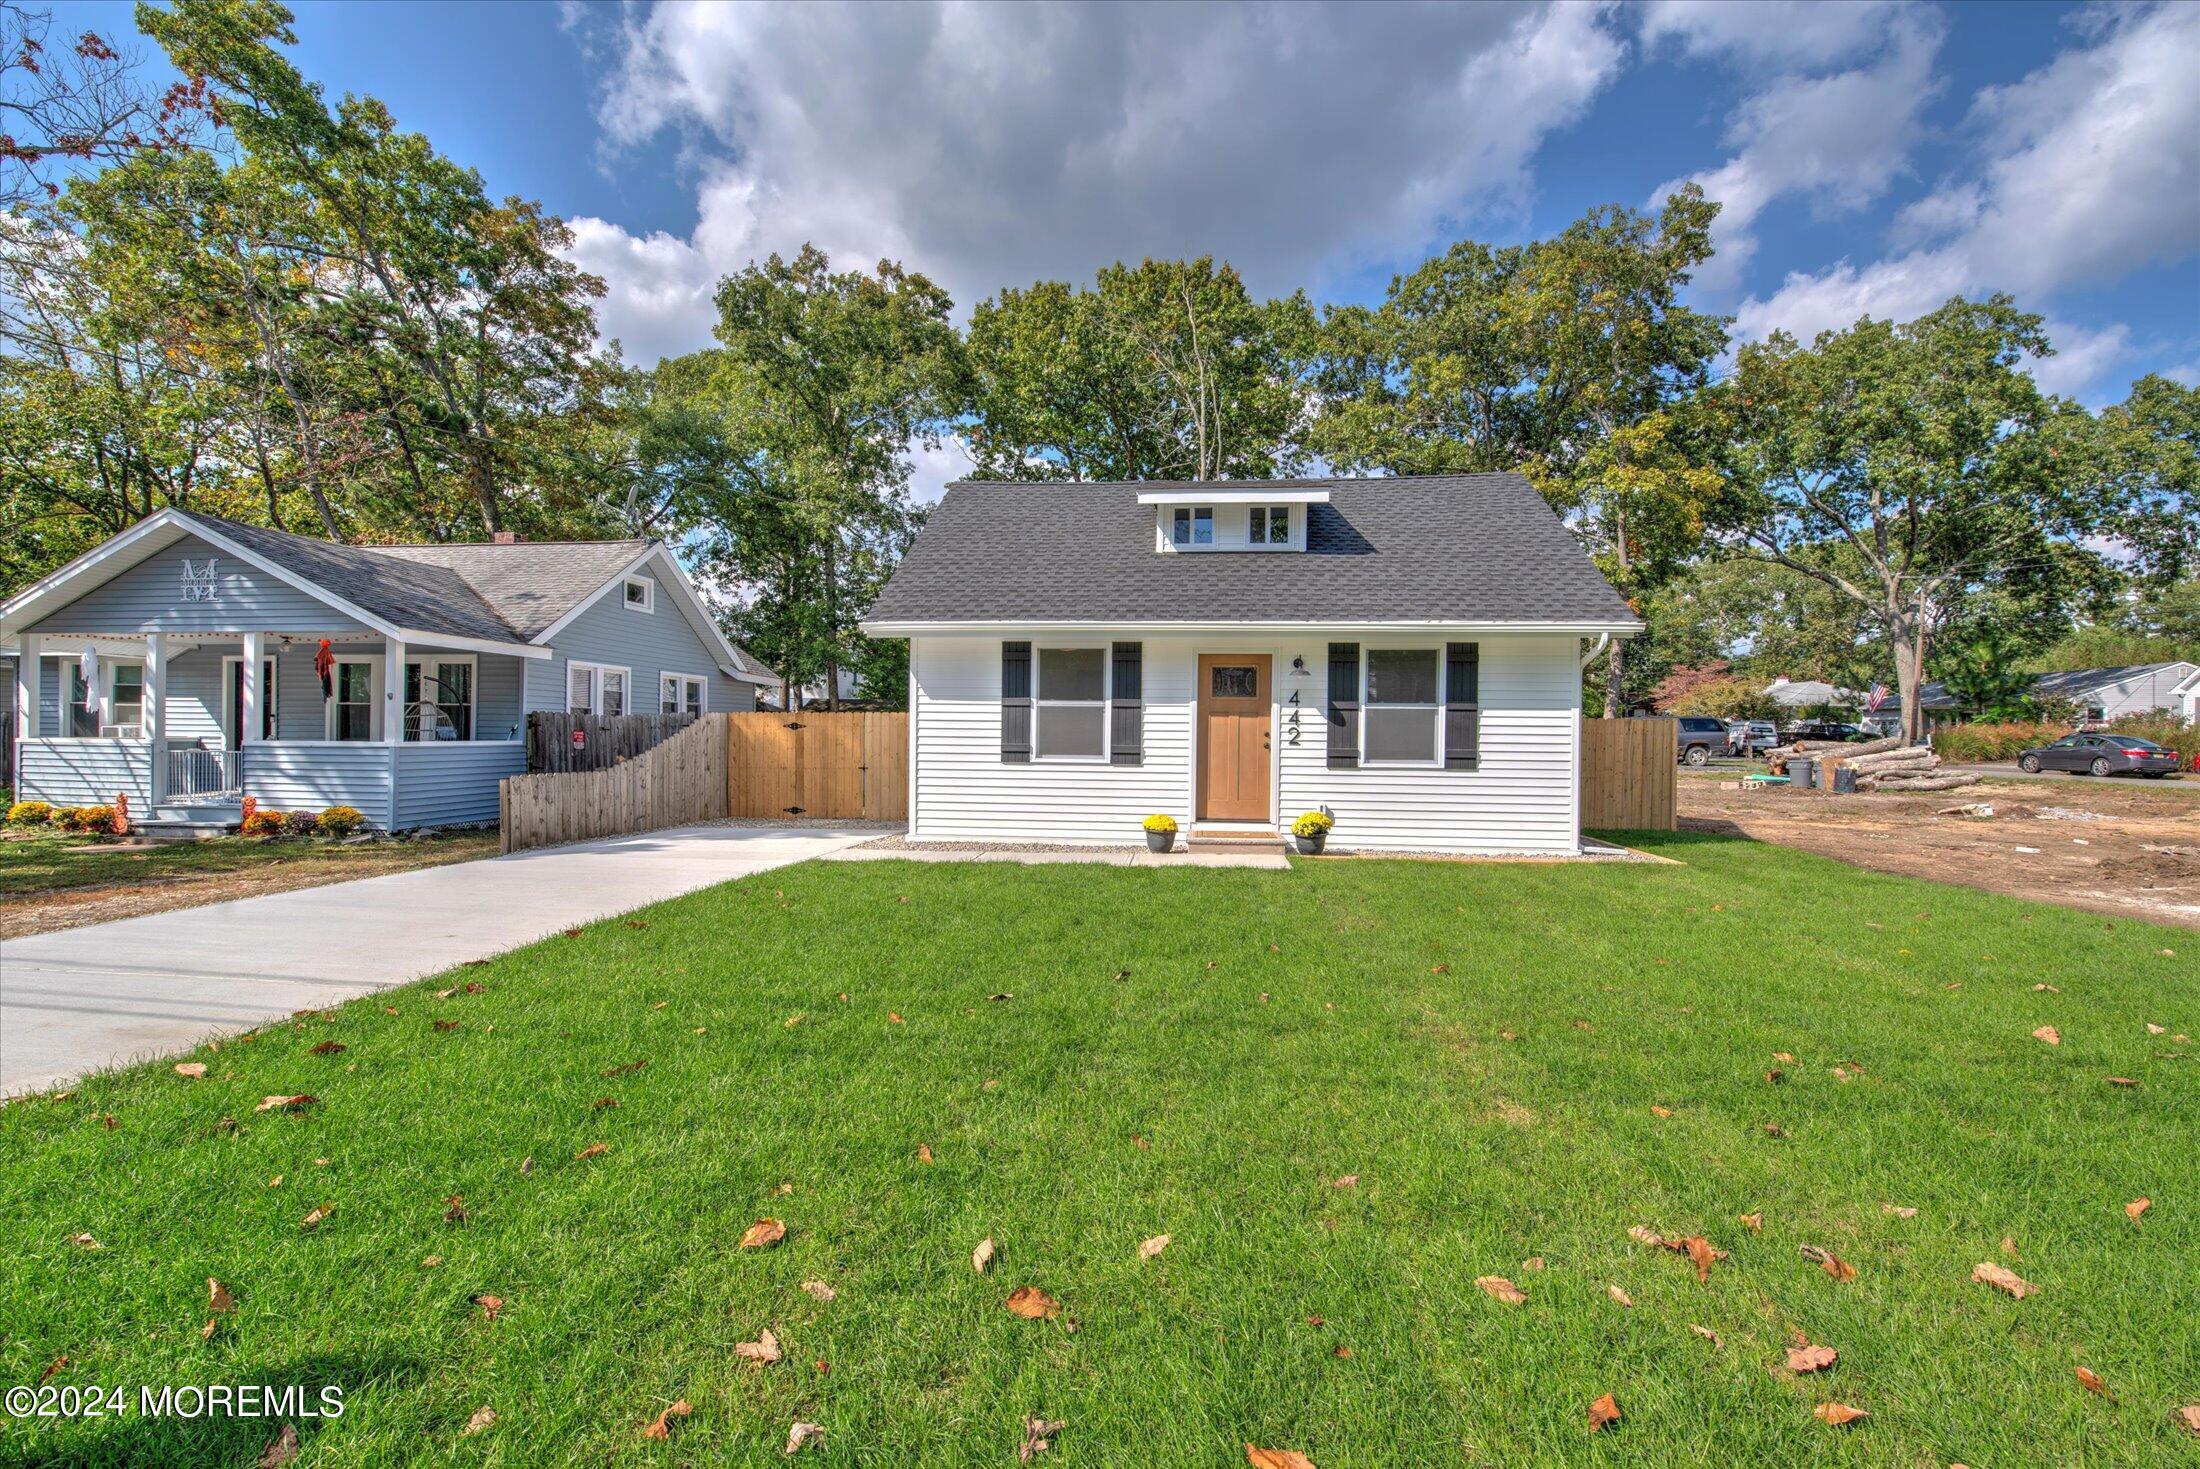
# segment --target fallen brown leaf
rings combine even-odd
[[[1858,1274],[1855,1267],[1830,1252],[1811,1245],[1799,1245],[1799,1252],[1805,1259],[1820,1266],[1826,1273],[1843,1282],[1854,1280]]]
[[[2184,1405],[2177,1410],[2176,1418],[2186,1430],[2195,1436],[2200,1438],[2200,1403]]]
[[[1725,1252],[1717,1250],[1705,1237],[1699,1235],[1689,1237],[1679,1242],[1679,1246],[1696,1267],[1699,1283],[1707,1282],[1712,1262],[1725,1257]]]
[[[2077,1380],[2087,1391],[2114,1401],[2114,1395],[2100,1376],[2089,1368],[2083,1366],[2079,1366],[2074,1369]]]
[[[2131,1201],[2124,1206],[2124,1211],[2129,1219],[2136,1224],[2151,1205],[2151,1200],[2146,1197],[2141,1197]]]
[[[1050,1320],[1060,1315],[1062,1308],[1060,1303],[1037,1287],[1027,1285],[1016,1288],[1004,1301],[1005,1308],[1024,1319]]]
[[[502,1297],[484,1293],[471,1297],[471,1303],[480,1307],[485,1320],[495,1321],[504,1303]]]
[[[1654,1116],[1661,1118],[1668,1118],[1673,1115],[1670,1109],[1661,1105],[1653,1104],[1649,1109]]]
[[[310,1048],[310,1054],[319,1055],[331,1055],[343,1053],[349,1048],[343,1043],[328,1039]]]
[[[2004,1236],[2000,1242],[2000,1249],[2006,1254],[2013,1258],[2018,1255],[2018,1248],[2012,1237]]]
[[[274,1110],[298,1111],[318,1103],[318,1098],[309,1094],[297,1094],[293,1095],[267,1095],[255,1108],[255,1113],[263,1113]]]
[[[298,1457],[300,1441],[296,1426],[285,1422],[276,1436],[265,1448],[257,1461],[258,1469],[283,1469]]]
[[[890,1012],[888,1017],[889,1023],[896,1024],[901,1024],[905,1023],[902,1017],[897,1013]]]
[[[1316,1469],[1313,1461],[1304,1454],[1294,1450],[1259,1448],[1248,1442],[1245,1446],[1246,1459],[1253,1469]]]
[[[446,1223],[464,1223],[468,1218],[468,1212],[464,1204],[462,1196],[454,1194],[446,1198],[447,1207],[443,1217]]]
[[[2136,1088],[2139,1084],[2136,1078],[2112,1076],[2105,1079],[2109,1085],[2121,1088]]]
[[[210,1315],[199,1333],[203,1339],[211,1339],[217,1327],[217,1318]]]
[[[1883,1213],[1899,1218],[1906,1219],[1914,1218],[1919,1211],[1915,1206],[1900,1206],[1890,1203],[1883,1202],[1881,1206]]]
[[[1628,1228],[1629,1236],[1641,1243],[1655,1247],[1665,1247],[1668,1242],[1661,1236],[1645,1226],[1633,1225]]]
[[[1632,1308],[1634,1303],[1628,1293],[1613,1283],[1607,1287],[1608,1296],[1614,1301],[1623,1307]]]
[[[792,1455],[811,1445],[823,1447],[824,1429],[820,1424],[797,1421],[792,1424],[783,1451],[783,1455]]]
[[[1833,1426],[1842,1426],[1870,1417],[1869,1412],[1838,1402],[1828,1402],[1816,1405],[1813,1409],[1813,1415],[1821,1421]]]
[[[2051,1046],[2060,1046],[2061,1038],[2055,1026],[2048,1025],[2040,1027],[2032,1032],[2033,1037]]]
[[[1149,1260],[1159,1255],[1171,1243],[1171,1236],[1165,1233],[1142,1241],[1138,1247],[1139,1259]]]
[[[1806,1345],[1788,1352],[1786,1360],[1787,1369],[1793,1373],[1801,1374],[1821,1371],[1834,1365],[1838,1355],[1835,1349],[1821,1345]]]
[[[426,1256],[421,1260],[419,1268],[424,1269],[431,1269],[440,1267],[445,1261],[440,1254],[431,1254]]]
[[[1761,1212],[1753,1212],[1738,1216],[1740,1222],[1754,1234],[1761,1234],[1763,1227],[1763,1216]]]
[[[2158,1036],[2167,1033],[2166,1027],[2150,1022],[2145,1027],[2149,1034]]]
[[[621,1064],[602,1070],[600,1074],[605,1078],[610,1078],[639,1071],[649,1065],[648,1059],[644,1058]]]
[[[800,1288],[818,1302],[832,1302],[837,1294],[829,1284],[821,1280],[809,1280],[801,1283]]]
[[[1690,1323],[1689,1328],[1692,1332],[1709,1341],[1716,1348],[1723,1348],[1723,1342],[1718,1333],[1712,1329],[1695,1323]]]
[[[1780,1062],[1792,1064],[1795,1059],[1792,1053],[1781,1051],[1772,1054],[1772,1059]]]
[[[996,1248],[994,1240],[989,1236],[980,1241],[973,1251],[972,1257],[972,1265],[975,1272],[983,1274],[995,1256]]]
[[[1527,1298],[1512,1281],[1501,1276],[1486,1275],[1477,1278],[1475,1284],[1488,1295],[1509,1305],[1524,1304]]]
[[[301,1229],[310,1230],[315,1228],[333,1214],[334,1207],[332,1203],[323,1203],[310,1210],[301,1221]]]
[[[779,1361],[781,1355],[775,1335],[768,1328],[761,1331],[757,1340],[748,1342],[737,1342],[732,1349],[736,1357],[766,1365]]]
[[[683,1399],[674,1402],[643,1428],[641,1436],[646,1439],[657,1440],[668,1440],[670,1435],[670,1419],[677,1417],[683,1418],[692,1413],[692,1405]],[[569,936],[577,934],[580,930],[571,930]]]
[[[533,1156],[529,1155],[524,1158],[519,1166],[519,1172],[524,1176],[531,1176],[535,1170],[536,1164]]]
[[[1047,1420],[1035,1415],[1027,1415],[1023,1421],[1024,1435],[1018,1451],[1018,1462],[1029,1463],[1035,1455],[1048,1451],[1052,1438],[1060,1433],[1066,1425],[1062,1420]]]
[[[765,1218],[752,1223],[739,1239],[737,1247],[743,1249],[765,1248],[774,1245],[784,1239],[787,1230],[782,1222],[771,1218]]]
[[[215,1312],[233,1312],[236,1308],[236,1303],[232,1293],[216,1278],[209,1276],[207,1280],[209,1299],[208,1309]]]
[[[1985,1283],[2002,1290],[2019,1299],[2036,1292],[2038,1288],[2001,1265],[1991,1262],[1981,1262],[1972,1269],[1971,1278],[1974,1282]]]
[[[1587,1411],[1590,1431],[1597,1432],[1620,1420],[1622,1414],[1613,1394],[1607,1392],[1592,1402]]]
[[[485,1430],[496,1422],[498,1416],[492,1407],[484,1405],[473,1413],[462,1431],[462,1436],[470,1436]]]
[[[102,1246],[96,1238],[88,1233],[78,1233],[70,1236],[70,1243],[80,1249],[88,1252],[101,1250]]]
[[[179,1076],[194,1079],[202,1078],[207,1074],[208,1068],[205,1063],[176,1063],[172,1070]]]
[[[1542,1256],[1534,1256],[1522,1261],[1520,1269],[1525,1273],[1535,1273],[1542,1272],[1546,1267],[1546,1262]]]
[[[1339,1177],[1332,1182],[1332,1187],[1338,1189],[1347,1189],[1356,1187],[1359,1179],[1357,1174],[1347,1174]]]

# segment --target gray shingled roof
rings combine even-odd
[[[537,637],[606,584],[650,547],[646,540],[596,542],[521,542],[509,545],[474,543],[408,545],[371,548],[374,554],[452,571],[524,641]]]
[[[865,620],[876,623],[949,621],[1268,622],[1377,622],[1381,621],[1623,623],[1635,619],[1541,496],[1519,474],[1212,482],[1204,488],[1227,492],[1270,487],[1330,490],[1330,502],[1310,506],[1308,550],[1173,554],[1155,551],[1155,508],[1136,503],[1141,492],[1201,488],[1188,484],[960,482],[950,486]]]

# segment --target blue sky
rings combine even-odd
[[[1650,204],[1667,184],[1696,177],[1727,203],[1719,258],[1697,284],[1698,304],[1735,314],[1741,335],[1845,325],[1863,313],[1911,317],[1953,294],[2005,289],[2049,318],[2060,355],[2038,370],[2045,384],[2100,405],[2149,370],[2200,380],[2200,6],[1666,3],[1640,5],[1015,7],[346,3],[298,5],[299,64],[332,91],[369,91],[501,193],[537,197],[576,225],[578,258],[610,282],[601,321],[640,360],[707,344],[711,283],[755,256],[814,240],[850,264],[890,255],[947,283],[962,310],[996,288],[1045,276],[1082,280],[1118,257],[1212,253],[1237,263],[1256,292],[1306,288],[1319,300],[1373,300],[1390,277],[1463,235],[1507,242],[1553,231],[1596,203]],[[61,18],[125,32],[129,9],[101,0]]]

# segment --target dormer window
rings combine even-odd
[[[1172,541],[1175,546],[1205,546],[1214,544],[1214,516],[1212,506],[1178,507],[1174,510]]]
[[[1288,505],[1254,505],[1249,510],[1249,541],[1256,545],[1285,546],[1290,544],[1290,513]]]

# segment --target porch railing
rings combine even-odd
[[[228,749],[187,748],[170,750],[167,791],[170,799],[198,801],[219,800],[238,797],[241,793],[237,750]]]

